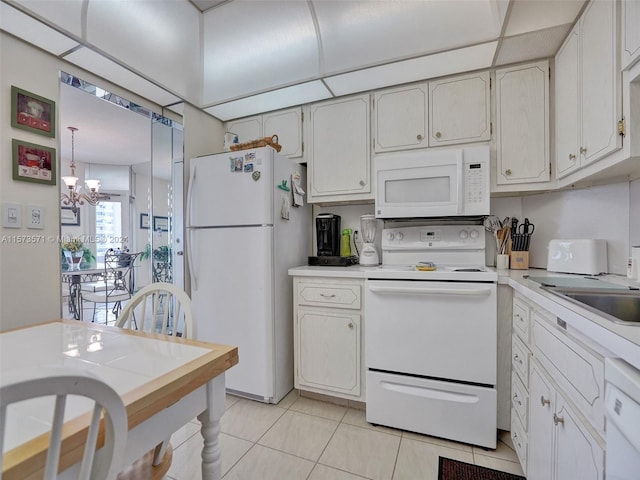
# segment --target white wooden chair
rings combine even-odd
[[[49,480],[57,478],[61,451],[65,406],[68,395],[76,395],[86,397],[94,401],[92,415],[77,479],[86,480],[114,480],[122,469],[127,437],[127,413],[121,397],[108,385],[84,370],[67,367],[50,367],[25,371],[19,376],[4,375],[0,389],[0,452],[3,451],[7,421],[7,409],[10,405],[37,397],[55,396],[55,402],[44,476],[42,478]],[[100,427],[100,420],[104,409],[105,427],[104,445],[100,450],[96,451]],[[0,479],[2,476],[2,458],[0,454]]]
[[[144,287],[133,296],[120,313],[116,326],[126,328],[173,336],[179,336],[189,339],[195,339],[195,327],[190,298],[183,290],[169,283],[157,282]]]
[[[123,309],[116,323],[118,327],[172,336],[178,336],[188,339],[195,339],[195,327],[191,304],[191,300],[183,290],[170,283],[158,282],[146,286],[135,294]],[[170,445],[168,439],[156,446],[152,461],[153,466],[160,466]]]

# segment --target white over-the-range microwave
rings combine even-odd
[[[473,147],[426,150],[377,155],[374,160],[374,169],[376,182],[375,215],[379,218],[403,218],[488,215],[490,211],[490,154],[488,145],[472,146]]]

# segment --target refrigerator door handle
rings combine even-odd
[[[192,288],[197,291],[197,280],[196,273],[194,269],[193,258],[193,243],[192,238],[193,230],[189,228],[186,240],[187,262],[192,281]],[[196,166],[194,163],[192,167],[187,190],[187,204],[186,213],[187,227],[192,227],[191,226],[191,209],[193,189],[196,177]]]

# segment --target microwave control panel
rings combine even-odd
[[[468,162],[464,161],[464,193],[464,211],[466,215],[484,215],[490,213],[490,207],[489,203],[490,193],[489,163],[485,161],[472,161]]]

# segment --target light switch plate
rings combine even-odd
[[[25,220],[26,220],[26,228],[39,229],[45,229],[45,207],[29,205],[26,209],[27,216]]]
[[[2,226],[6,228],[22,228],[22,206],[18,204],[8,203],[3,203],[2,208]]]

